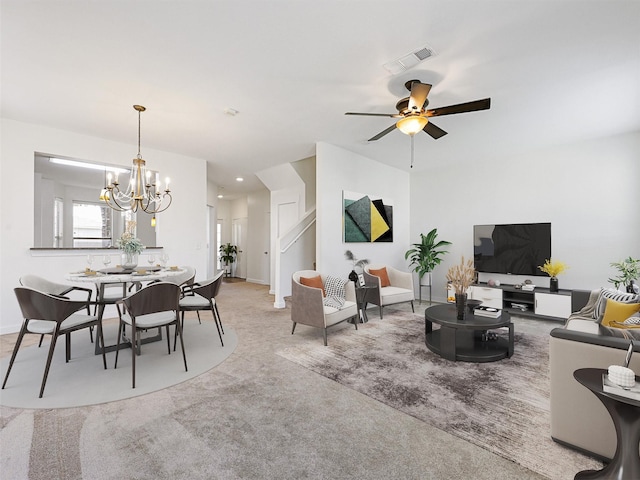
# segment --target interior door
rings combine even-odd
[[[232,244],[236,245],[238,250],[236,260],[231,269],[235,268],[235,271],[232,270],[232,276],[239,278],[246,279],[246,263],[244,252],[245,254],[246,243],[245,238],[248,220],[246,216],[242,218],[234,218],[232,221]]]

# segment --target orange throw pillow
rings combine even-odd
[[[325,296],[325,292],[323,283],[320,275],[313,277],[300,277],[300,283],[305,286],[316,288],[320,288],[322,291],[322,295]]]
[[[384,267],[380,269],[371,269],[369,270],[369,274],[380,277],[381,282],[381,287],[386,287],[391,285],[390,282],[386,268],[387,267]]]

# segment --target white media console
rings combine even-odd
[[[572,312],[572,290],[561,290],[552,293],[548,288],[538,287],[531,291],[519,289],[512,285],[490,286],[486,284],[479,284],[469,287],[469,298],[482,301],[482,305],[501,309],[515,315],[528,316],[559,320],[566,320]],[[447,296],[452,297],[454,292],[450,291]]]

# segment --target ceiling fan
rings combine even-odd
[[[364,113],[346,112],[344,115],[380,116],[400,119],[396,123],[372,137],[367,141],[376,141],[397,128],[407,135],[413,136],[421,130],[428,134],[436,140],[448,133],[429,121],[429,117],[433,117],[490,109],[491,98],[489,98],[427,110],[426,108],[429,102],[427,97],[433,85],[424,83],[417,80],[410,80],[405,83],[405,87],[409,90],[410,96],[399,100],[396,105],[398,112],[394,114]]]

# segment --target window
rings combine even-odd
[[[81,202],[73,202],[73,247],[97,248],[108,247],[112,246],[112,210],[106,205]]]
[[[54,200],[54,220],[53,231],[54,235],[53,242],[53,247],[58,248],[63,246],[63,209],[64,203],[62,198],[56,197]]]

